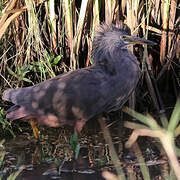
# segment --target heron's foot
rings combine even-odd
[[[73,151],[75,155],[75,159],[77,159],[79,154],[80,146],[79,142],[78,141],[78,134],[76,130],[74,130],[74,134],[73,135],[70,139],[70,146]]]

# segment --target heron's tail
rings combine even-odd
[[[26,111],[24,107],[17,105],[12,106],[10,109],[8,109],[6,116],[7,119],[14,120],[26,117],[28,116],[28,112]]]

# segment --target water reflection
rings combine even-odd
[[[102,145],[97,146],[94,148],[90,139],[86,139],[86,137],[82,137],[80,140],[82,143],[77,161],[73,159],[74,155],[67,142],[68,137],[67,134],[65,140],[62,139],[62,135],[57,136],[57,135],[52,136],[50,133],[50,135],[41,137],[41,142],[35,142],[34,138],[29,136],[25,135],[20,136],[5,143],[5,149],[6,153],[4,161],[5,162],[6,172],[0,173],[3,174],[5,179],[13,172],[17,171],[20,167],[24,167],[23,172],[15,179],[22,180],[38,180],[55,179],[70,180],[74,179],[81,180],[86,180],[90,179],[99,180],[103,180],[101,173],[102,167],[107,165],[99,166],[108,161],[101,161],[100,157],[104,151]]]

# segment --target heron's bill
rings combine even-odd
[[[139,44],[144,44],[142,45],[146,44],[151,45],[156,45],[156,43],[152,41],[141,38],[135,36],[125,35],[121,35],[120,38],[121,39],[125,42],[130,45]]]

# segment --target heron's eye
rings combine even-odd
[[[120,35],[120,39],[123,40],[124,40],[128,37],[125,35]]]

